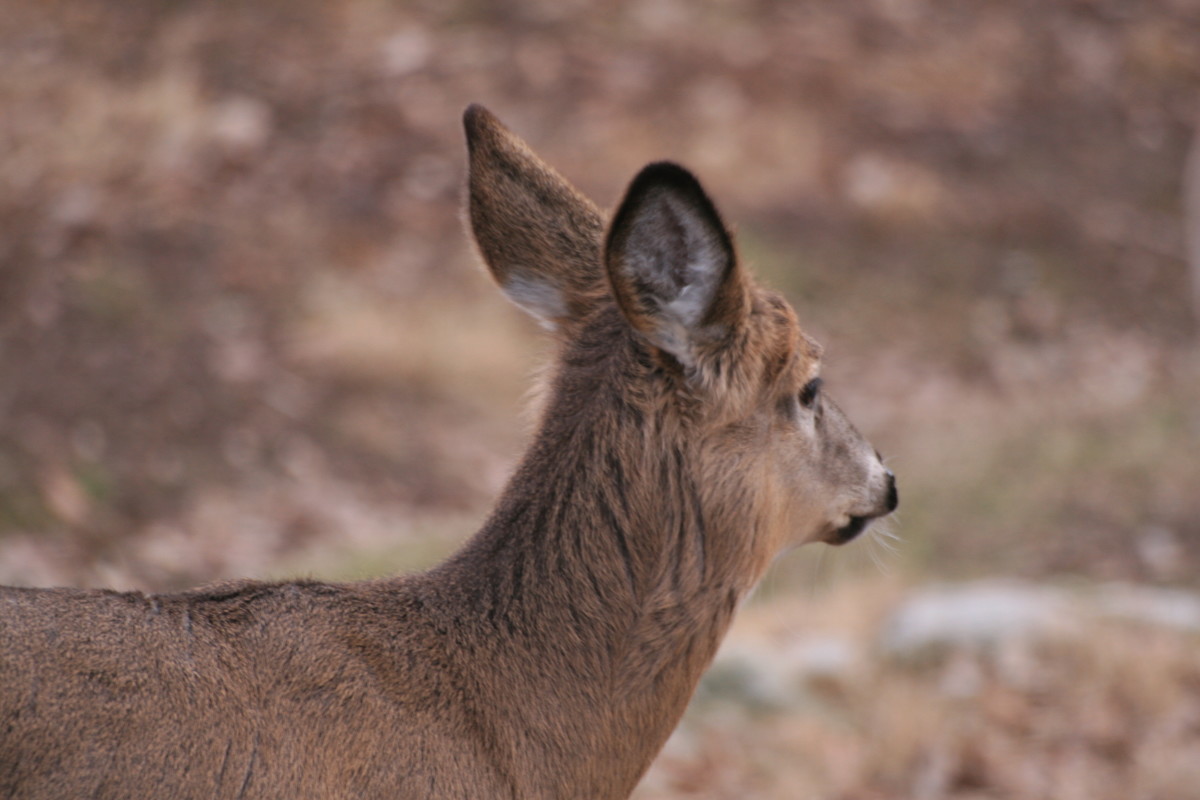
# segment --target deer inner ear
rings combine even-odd
[[[748,292],[735,255],[732,239],[714,206],[693,175],[677,165],[665,162],[649,165],[635,178],[614,218],[606,240],[605,263],[613,295],[631,326],[656,346],[672,355],[685,366],[694,368],[702,350],[725,337],[733,327],[741,323],[747,313]]]

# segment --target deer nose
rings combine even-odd
[[[885,472],[887,480],[887,512],[890,513],[898,507],[898,495],[895,474],[889,469]]]

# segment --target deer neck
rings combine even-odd
[[[739,602],[766,566],[747,549],[755,537],[746,520],[723,517],[703,494],[692,442],[653,433],[664,426],[618,397],[559,390],[534,443],[488,523],[455,562],[467,591],[465,609],[498,638],[505,653],[494,662],[509,671],[498,706],[505,705],[531,739],[524,744],[549,766],[558,752],[569,762],[546,767],[560,781],[577,775],[576,783],[556,790],[598,797],[631,789],[678,721],[702,673],[711,660]]]

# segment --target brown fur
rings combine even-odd
[[[827,399],[804,409],[796,396],[818,370],[819,348],[801,332],[787,303],[753,285],[736,261],[731,237],[694,177],[672,164],[651,165],[634,182],[606,235],[602,215],[483,109],[472,106],[465,117],[470,148],[469,212],[480,251],[502,289],[557,332],[561,348],[537,435],[487,523],[452,559],[425,574],[352,584],[243,582],[169,595],[11,588],[0,590],[0,797],[37,798],[622,798],[628,795],[677,722],[741,600],[781,548],[806,541],[839,541],[895,506],[894,483],[871,449]]]

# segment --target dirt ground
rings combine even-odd
[[[1089,620],[1089,632],[905,661],[874,649],[891,610],[931,582],[1006,578],[1059,587],[1122,585],[1200,592],[1200,313],[1186,259],[1183,173],[1200,111],[1200,8],[1187,0],[733,2],[322,2],[269,0],[238,4],[10,0],[0,25],[0,581],[168,589],[235,575],[355,577],[423,567],[447,553],[481,521],[527,438],[522,399],[546,343],[486,280],[461,229],[462,108],[481,101],[605,207],[644,162],[668,157],[694,168],[737,229],[743,255],[763,280],[785,291],[828,354],[827,385],[898,473],[902,500],[894,553],[865,542],[843,553],[803,552],[784,558],[732,637],[767,660],[789,665],[813,625],[854,653],[845,675],[807,679],[785,701],[760,703],[714,678],[640,791],[643,798],[1197,798],[1200,731],[1199,633],[1186,627]]]

